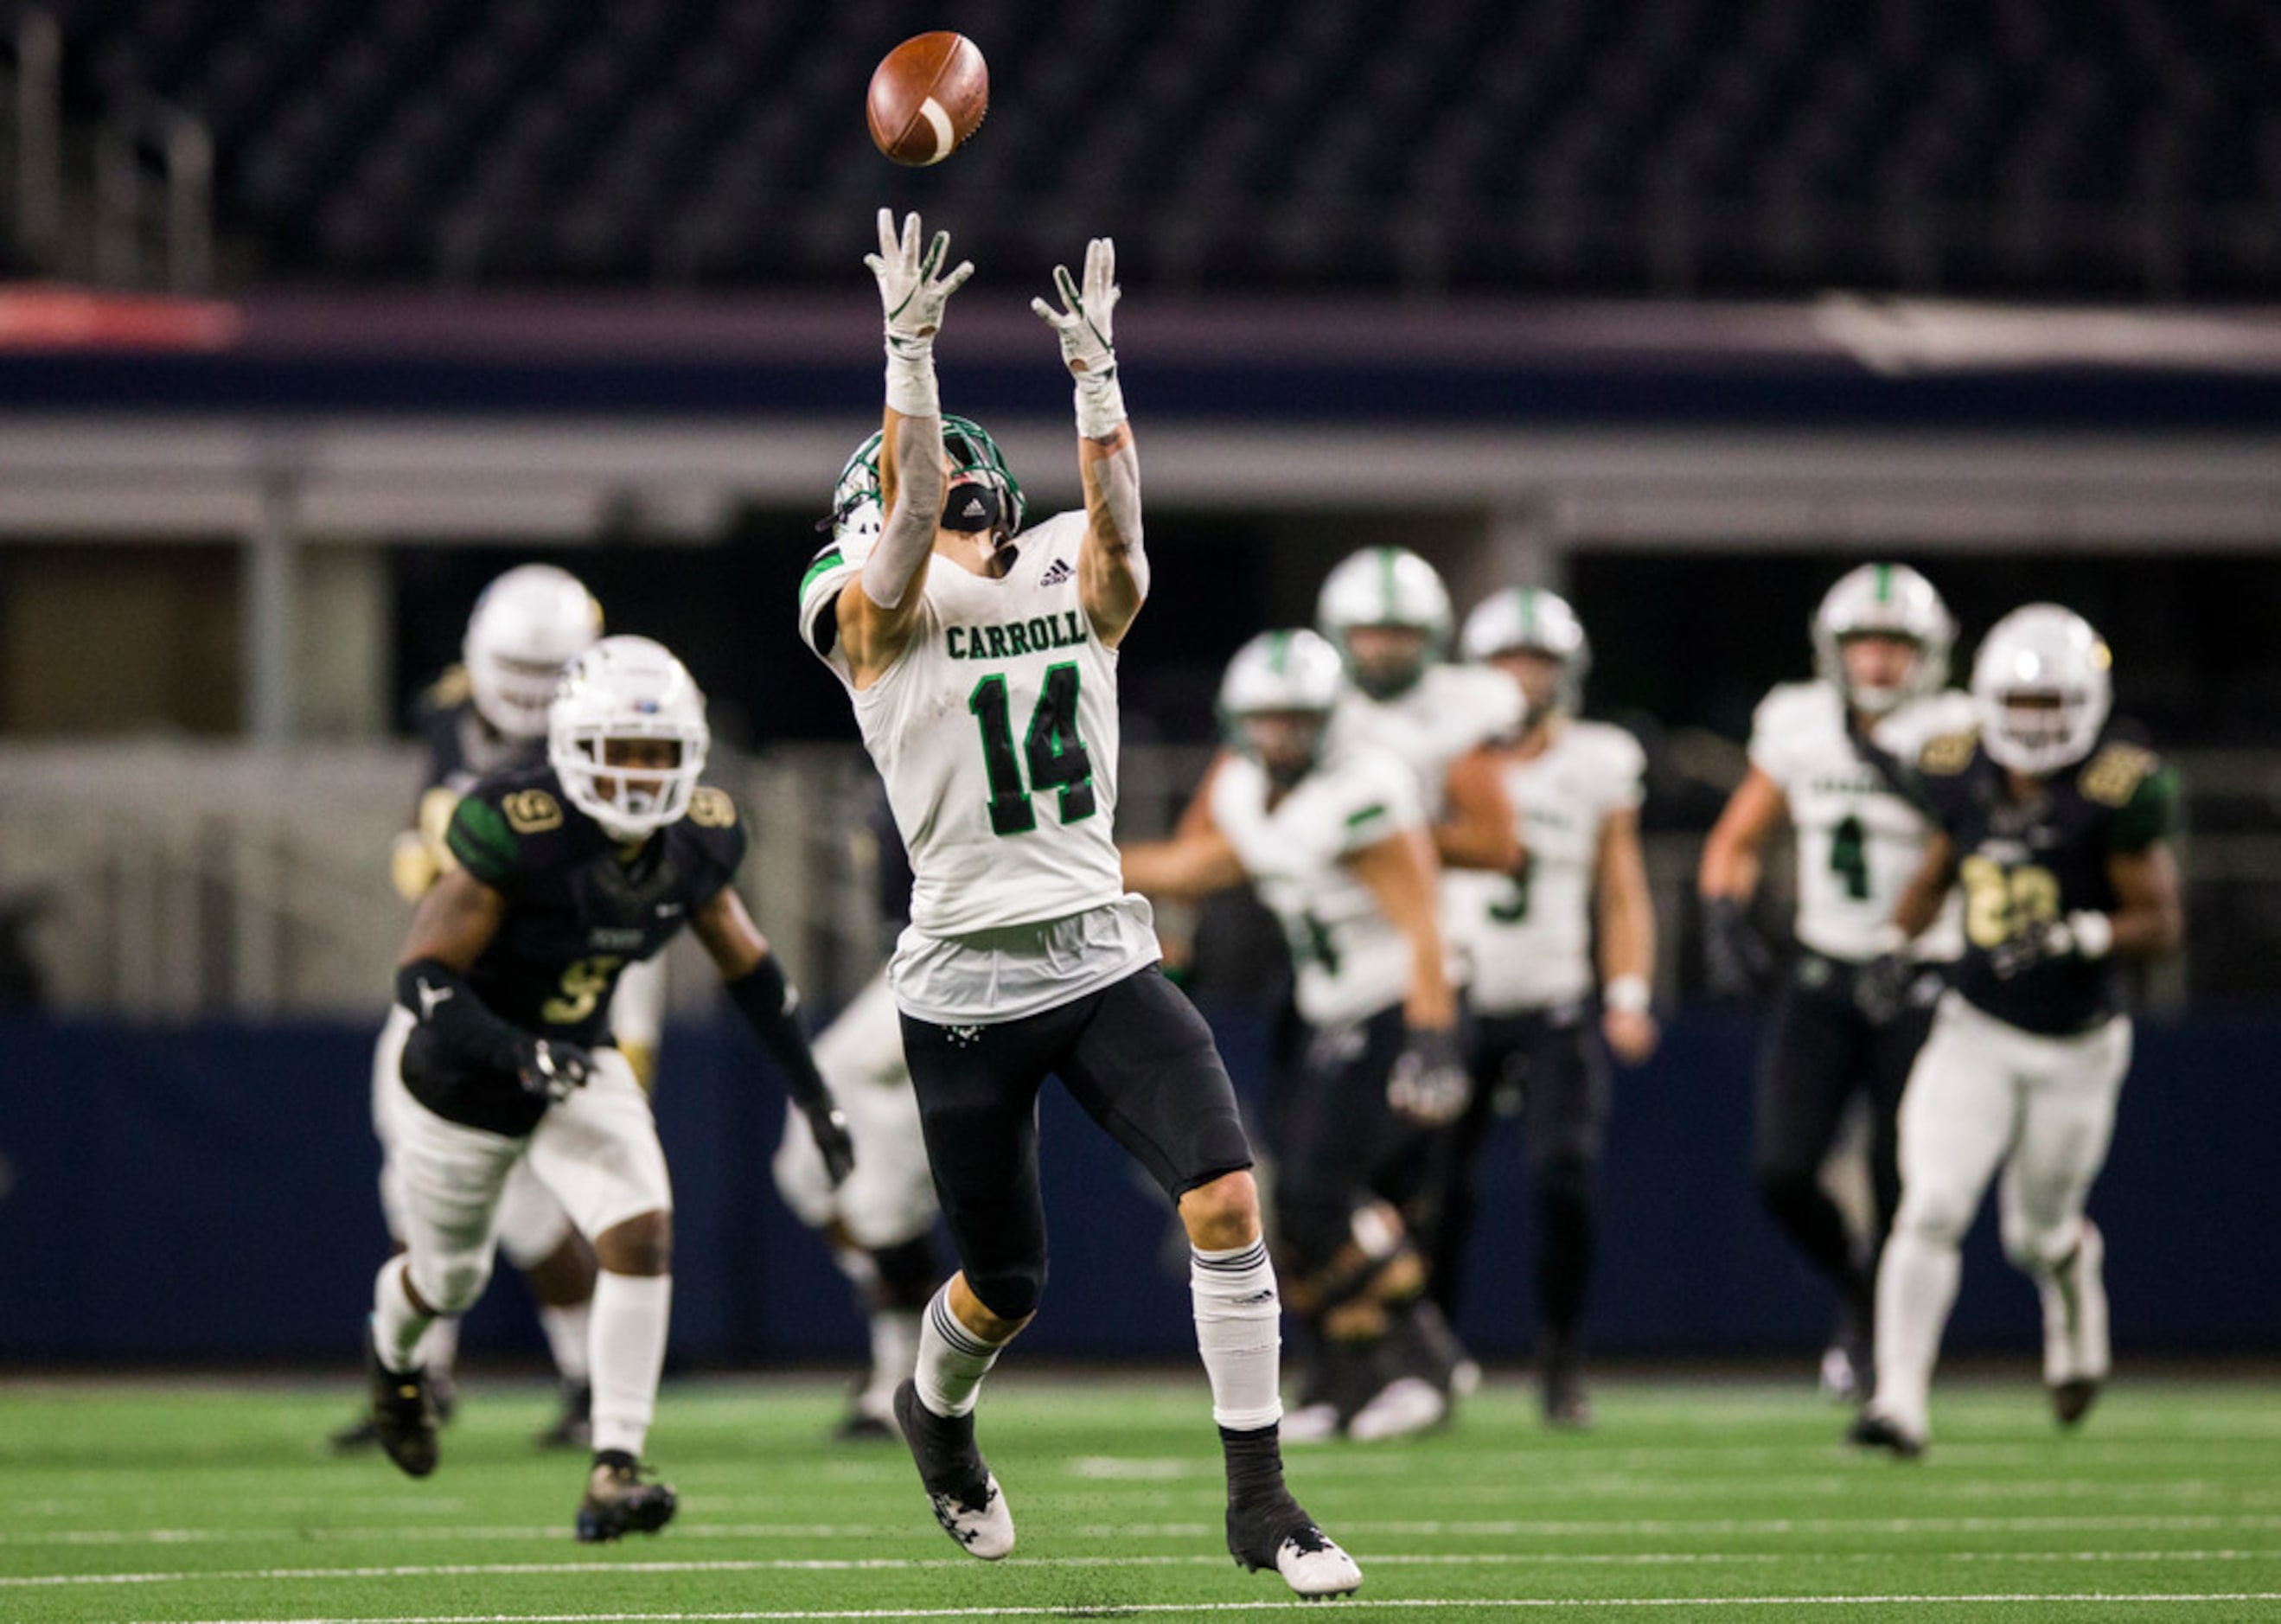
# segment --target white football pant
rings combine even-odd
[[[591,1080],[550,1108],[531,1133],[521,1140],[452,1123],[422,1106],[405,1089],[397,1065],[414,1018],[400,1007],[392,1010],[380,1046],[386,1059],[395,1226],[410,1256],[410,1279],[420,1297],[445,1314],[463,1313],[480,1295],[491,1271],[507,1183],[520,1167],[588,1237],[598,1236],[630,1218],[671,1209],[669,1180],[648,1102],[626,1060],[613,1048],[596,1049]]]
[[[937,1203],[914,1091],[903,1055],[900,1017],[883,973],[877,975],[813,1044],[816,1063],[847,1120],[855,1153],[855,1167],[845,1184],[834,1190],[803,1116],[790,1107],[772,1170],[778,1190],[797,1218],[812,1229],[823,1229],[837,1218],[855,1245],[873,1250],[901,1245],[928,1233],[936,1217]]]
[[[2003,1241],[2008,1258],[2037,1281],[2045,1303],[2046,1380],[2102,1380],[2108,1369],[2106,1302],[2099,1277],[2097,1236],[2083,1216],[2088,1193],[2107,1156],[2118,1095],[2131,1057],[2132,1028],[2126,1017],[2065,1038],[2030,1033],[1984,1013],[1952,992],[1944,994],[1928,1040],[1914,1062],[1898,1110],[1901,1203],[1879,1269],[1876,1302],[1876,1394],[1870,1408],[1919,1439],[1928,1432],[1929,1386],[1960,1274],[1959,1248],[1999,1164],[2006,1169],[1999,1197]]]

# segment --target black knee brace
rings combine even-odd
[[[1047,1276],[1046,1260],[1040,1257],[1033,1264],[1003,1265],[986,1273],[966,1271],[967,1285],[984,1307],[999,1319],[1012,1321],[1025,1320],[1037,1311]]]

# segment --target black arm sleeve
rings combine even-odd
[[[461,975],[435,958],[421,958],[398,968],[396,987],[398,1001],[419,1018],[441,1060],[471,1069],[514,1074],[522,1064],[532,1036],[492,1011]]]
[[[830,1091],[817,1070],[806,1038],[793,1012],[797,998],[773,953],[763,956],[754,969],[744,976],[723,983],[729,997],[781,1071],[793,1101],[801,1109],[831,1104]]]

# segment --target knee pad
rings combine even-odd
[[[1003,1320],[1022,1321],[1034,1314],[1040,1302],[1047,1272],[1046,1261],[1041,1257],[1033,1264],[1005,1266],[980,1274],[970,1269],[966,1274],[968,1288],[990,1312]]]
[[[413,1258],[406,1265],[407,1279],[419,1298],[440,1314],[459,1315],[469,1310],[481,1296],[489,1281],[492,1267],[491,1254],[488,1250],[479,1253],[464,1253],[429,1259]]]
[[[897,1246],[870,1249],[869,1254],[876,1272],[873,1291],[878,1306],[883,1308],[923,1309],[932,1295],[942,1273],[932,1236],[924,1235]],[[986,1303],[995,1300],[985,1297]]]

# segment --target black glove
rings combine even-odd
[[[800,1107],[823,1160],[831,1185],[837,1189],[850,1176],[855,1164],[855,1148],[843,1113],[827,1098],[802,1102]]]
[[[2031,921],[1989,950],[1990,968],[1999,979],[2009,980],[2042,963],[2074,954],[2077,950],[2073,931],[2065,920],[2056,918]]]
[[[1882,1026],[1897,1017],[1908,1003],[1911,986],[1921,971],[1918,963],[1903,951],[1883,953],[1862,964],[1854,973],[1852,994],[1855,1007],[1870,1024]]]
[[[1464,1113],[1472,1095],[1472,1082],[1459,1056],[1455,1032],[1448,1028],[1411,1028],[1389,1073],[1387,1092],[1388,1103],[1400,1115],[1424,1126],[1440,1126],[1453,1121]]]
[[[1741,900],[1728,896],[1714,896],[1703,899],[1704,958],[1707,988],[1715,998],[1746,998],[1757,993],[1772,980],[1775,968],[1774,952],[1751,922]]]
[[[528,1040],[515,1072],[524,1093],[554,1101],[565,1100],[574,1089],[584,1086],[595,1070],[592,1056],[585,1048],[565,1040],[532,1038]]]

